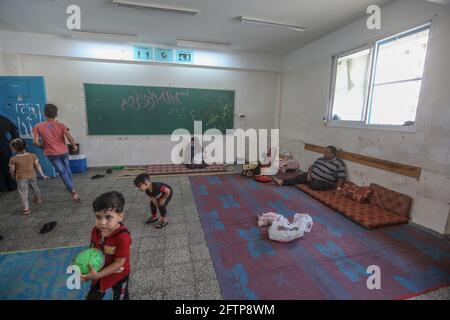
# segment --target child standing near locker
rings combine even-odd
[[[11,176],[16,178],[19,194],[24,207],[23,212],[24,215],[29,215],[31,212],[28,199],[28,186],[30,186],[34,194],[34,201],[38,203],[42,203],[41,194],[37,182],[36,169],[44,179],[49,179],[44,173],[37,157],[34,153],[30,153],[26,152],[26,146],[24,140],[17,138],[10,142],[12,148],[16,155],[10,159],[9,166]]]

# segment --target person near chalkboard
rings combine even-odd
[[[9,142],[11,140],[19,137],[19,133],[17,127],[7,118],[0,115],[0,193],[12,191],[16,190],[17,186],[15,181],[10,174],[9,169],[9,162],[12,154]]]
[[[204,152],[203,147],[201,151],[201,152],[196,153],[196,148],[195,139],[193,136],[191,139],[191,160],[190,164],[187,165],[187,168],[192,169],[201,169],[206,167],[207,166],[204,160]]]
[[[195,150],[195,139],[193,136],[191,139],[191,164],[195,163],[194,162]]]
[[[80,200],[80,194],[75,190],[71,171],[69,165],[69,151],[66,142],[66,138],[69,140],[73,147],[73,151],[77,151],[77,145],[69,132],[69,129],[62,123],[56,120],[58,107],[53,104],[45,104],[44,113],[47,119],[46,121],[38,124],[33,128],[33,136],[34,144],[39,147],[44,149],[44,153],[48,158],[59,174],[68,191],[71,192],[73,200]],[[39,138],[43,139],[41,145]]]

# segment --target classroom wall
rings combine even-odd
[[[0,31],[0,75],[6,74],[5,73],[3,57],[3,53],[2,55],[3,50],[3,46],[2,35]]]
[[[413,197],[412,221],[442,234],[450,234],[449,220],[450,198],[450,92],[450,42],[448,41],[450,32],[450,8],[422,1],[408,0],[397,0],[382,8],[382,30],[374,31],[366,29],[366,18],[358,20],[288,55],[284,64],[282,97],[280,121],[281,125],[281,143],[283,148],[292,150],[301,161],[301,168],[306,169],[320,154],[303,150],[305,142],[321,145],[334,145],[343,150],[421,167],[422,172],[419,182],[415,179],[357,164],[347,161],[349,178],[356,183],[366,185],[373,182],[407,194]],[[429,58],[426,65],[417,115],[417,129],[415,133],[333,127],[325,125],[322,119],[326,114],[329,96],[332,61],[333,55],[356,47],[379,36],[397,32],[423,22],[438,13],[433,22],[429,52]]]
[[[81,145],[81,152],[88,156],[88,166],[141,165],[153,163],[170,163],[170,153],[171,147],[170,136],[87,136],[86,131],[86,116],[83,83],[88,82],[94,83],[182,87],[235,90],[235,128],[240,127],[238,116],[245,113],[247,120],[247,127],[262,128],[274,128],[276,120],[280,74],[276,72],[237,70],[176,66],[103,61],[93,61],[84,59],[49,56],[2,53],[7,66],[6,75],[39,75],[45,78],[46,90],[48,101],[56,104],[60,108],[59,119],[71,128],[72,134]]]
[[[0,30],[0,46],[3,46],[3,52],[7,53],[40,55],[86,59],[95,59],[112,61],[129,62],[134,61],[134,45],[149,47],[162,47],[156,44],[130,43],[100,39],[97,40],[54,35],[11,31],[7,30]],[[193,58],[194,60],[192,66],[265,71],[281,72],[283,63],[283,56],[279,55],[243,52],[231,50],[219,50],[195,49]],[[146,64],[156,64],[153,62],[143,62]],[[172,63],[159,63],[165,65],[169,65]]]

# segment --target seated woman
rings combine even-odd
[[[318,158],[308,170],[308,172],[289,179],[284,180],[273,178],[273,181],[280,186],[290,186],[298,184],[307,184],[311,189],[320,191],[321,190],[328,190],[336,188],[340,191],[345,180],[346,176],[346,167],[343,161],[335,156],[337,151],[334,146],[328,146],[325,150],[323,157]]]
[[[300,166],[298,161],[293,158],[292,154],[288,151],[283,151],[280,156],[279,171],[283,173],[284,173],[288,171],[296,171],[300,169]]]

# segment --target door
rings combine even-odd
[[[38,156],[39,160],[45,174],[51,177],[55,177],[55,171],[49,160],[43,153],[42,149],[34,146],[32,136],[32,128],[37,124],[45,120],[43,110],[46,103],[46,97],[44,79],[43,77],[27,77],[5,76],[0,76],[0,114],[11,120],[18,128],[21,136],[26,142],[28,147],[28,151],[34,153]]]

